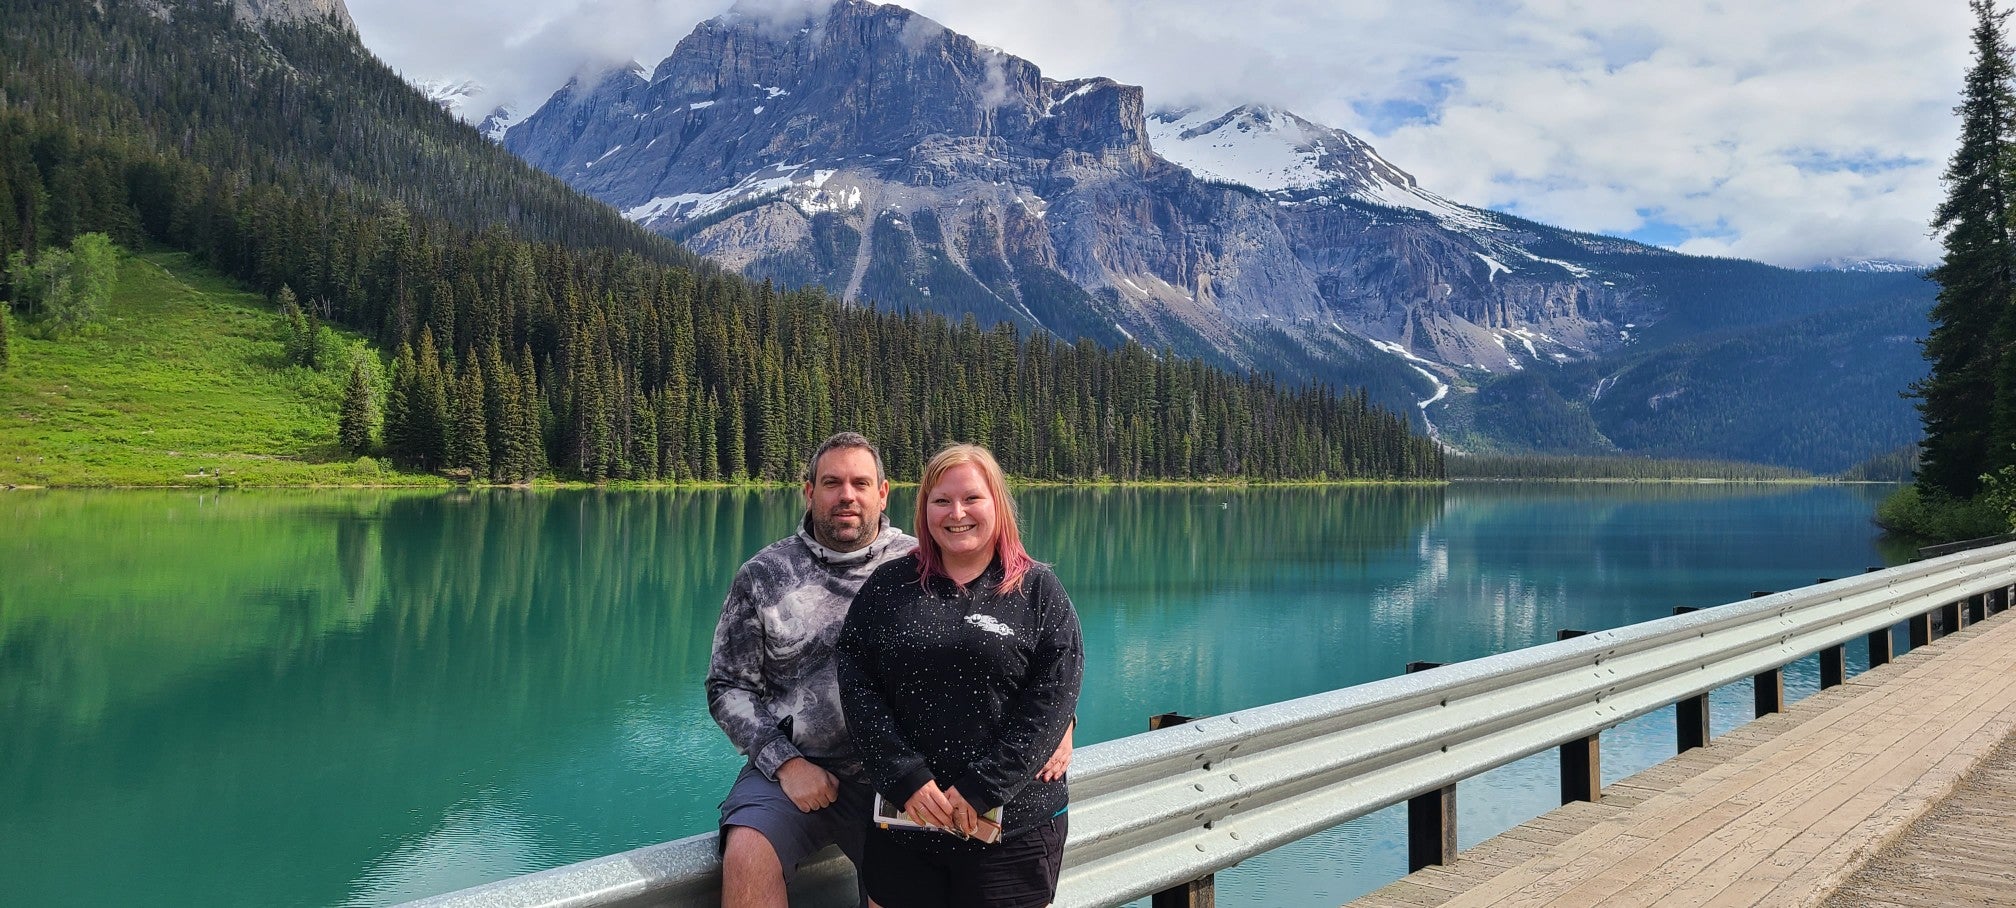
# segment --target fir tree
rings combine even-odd
[[[311,367],[314,356],[314,327],[298,303],[297,296],[289,286],[282,284],[275,297],[276,308],[282,321],[284,359],[288,364]]]
[[[518,455],[513,466],[518,480],[528,481],[545,471],[547,462],[542,415],[544,398],[537,383],[537,373],[531,351],[528,346],[521,353],[518,366],[519,408],[515,422],[514,443],[518,448]]]
[[[422,327],[419,348],[415,351],[416,367],[409,412],[410,442],[412,455],[423,469],[433,469],[443,462],[449,428],[448,381],[431,331]]]
[[[361,361],[353,364],[345,394],[339,419],[339,441],[344,448],[352,453],[361,455],[369,453],[371,445],[372,423],[370,386]]]
[[[513,456],[511,438],[518,386],[516,375],[505,364],[493,337],[485,346],[481,362],[484,382],[483,416],[488,435],[487,444],[491,462],[490,477],[503,482]]]
[[[395,462],[404,464],[417,463],[420,456],[416,429],[413,422],[418,369],[416,357],[410,345],[401,342],[395,359],[392,378],[386,401],[383,431],[387,452]]]
[[[485,380],[480,360],[473,355],[465,358],[455,385],[454,403],[445,466],[457,470],[467,470],[472,478],[487,477],[490,471],[490,453],[485,402]]]
[[[1989,448],[1993,433],[2016,442],[2016,387],[1997,388],[2002,345],[2016,338],[2007,314],[2016,285],[2010,237],[2010,178],[2016,162],[2012,118],[2016,111],[2011,92],[2012,68],[2000,13],[1990,0],[1974,0],[1974,65],[1967,75],[1961,103],[1956,109],[1962,121],[1960,144],[1943,175],[1949,194],[1937,210],[1932,226],[1943,233],[1944,257],[1930,275],[1940,288],[1923,354],[1931,363],[1930,375],[1913,386],[1925,427],[1920,482],[1931,490],[1961,499],[1974,495],[1981,475],[1994,464],[2010,462],[2010,455]]]

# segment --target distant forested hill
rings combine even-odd
[[[1362,393],[1291,387],[1130,345],[1120,349],[924,315],[844,307],[820,290],[783,292],[720,272],[510,157],[404,84],[346,31],[316,23],[245,25],[224,4],[64,0],[9,0],[0,11],[0,252],[34,251],[98,230],[130,246],[157,243],[190,252],[265,293],[291,292],[312,317],[352,326],[400,355],[386,398],[382,448],[401,464],[511,481],[550,472],[593,479],[786,479],[815,440],[836,428],[859,428],[884,443],[899,477],[946,440],[990,443],[1014,473],[1053,478],[1440,477],[1441,451]]]

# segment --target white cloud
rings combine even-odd
[[[1353,3],[1096,0],[913,0],[912,8],[976,39],[1033,61],[1054,79],[1101,75],[1147,87],[1151,104],[1270,102],[1362,135],[1429,188],[1450,197],[1581,230],[1666,236],[1683,250],[1750,257],[1798,267],[1831,257],[1935,258],[1926,224],[1941,192],[1937,177],[1958,133],[1951,111],[1966,66],[1969,17],[1964,5],[1858,0],[1780,0],[1770,3],[1679,2],[1663,5],[1555,0],[1359,0]],[[698,21],[726,10],[726,0],[504,0],[492,3],[349,0],[365,42],[396,66],[422,78],[473,76],[493,89],[492,98],[536,104],[585,61],[660,60]],[[757,10],[795,13],[821,0],[765,0]]]

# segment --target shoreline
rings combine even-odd
[[[671,491],[792,490],[801,487],[798,482],[763,481],[649,482],[629,480],[600,483],[540,480],[529,483],[459,483],[449,479],[391,483],[237,483],[40,485],[0,483],[0,492],[59,491],[394,490],[429,491]],[[1463,477],[1437,480],[1419,479],[1261,480],[1221,479],[1193,480],[1096,480],[1074,481],[1010,478],[1017,488],[1126,489],[1163,488],[1235,489],[1240,488],[1322,488],[1360,486],[1438,486],[1491,483],[1757,485],[1899,485],[1896,481],[1838,479],[1825,477],[1734,479],[1705,477],[1675,478],[1544,477]],[[916,482],[891,480],[891,488],[915,488]]]

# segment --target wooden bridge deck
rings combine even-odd
[[[1454,864],[1422,870],[1351,903],[1352,908],[1424,908],[1495,905],[1898,906],[2016,905],[2016,867],[2003,844],[2016,820],[2016,622],[2006,611],[1894,660],[1603,790],[1600,802],[1566,805],[1464,852]]]

